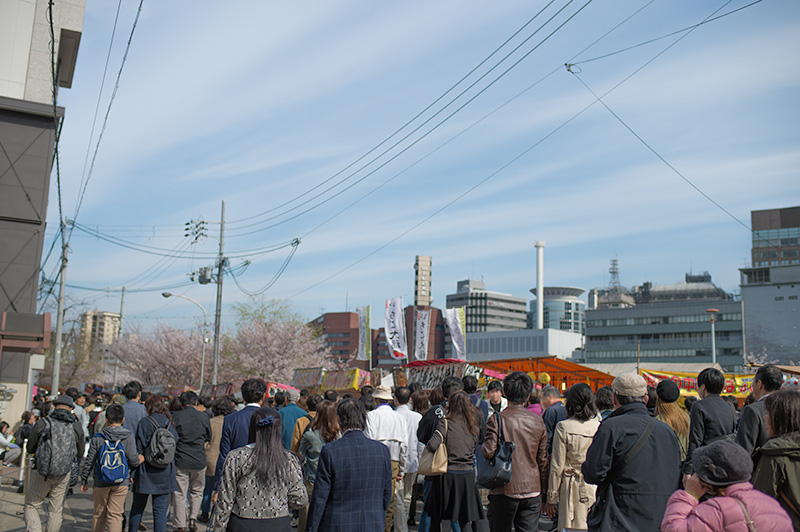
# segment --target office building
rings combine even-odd
[[[502,360],[512,358],[523,358],[553,356],[564,359],[572,358],[576,350],[580,350],[583,343],[583,335],[571,331],[548,328],[542,329],[528,329],[469,333],[466,338],[467,360],[472,361]]]
[[[783,364],[800,364],[800,283],[800,265],[788,265],[747,268],[741,269],[741,289],[744,312],[745,336],[745,346],[747,357],[753,362],[775,362]]]
[[[543,316],[543,328],[548,329],[553,329],[582,334],[584,331],[585,303],[578,298],[585,290],[581,288],[571,287],[544,287]],[[528,328],[533,330],[536,319],[536,301],[532,300],[530,304],[530,311],[528,315]],[[532,294],[536,295],[536,289],[531,289]]]
[[[420,307],[430,307],[433,301],[431,272],[432,260],[430,256],[417,255],[415,263],[415,277],[414,300],[414,305]]]
[[[484,282],[473,280],[465,280],[457,282],[457,293],[448,295],[446,299],[447,308],[465,307],[466,323],[466,333],[522,329],[527,328],[527,319],[526,300],[506,294],[486,290]]]
[[[752,258],[751,267],[761,267],[791,265],[800,265],[800,205],[796,207],[751,211],[752,245],[751,254]]]

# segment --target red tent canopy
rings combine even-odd
[[[538,357],[536,358],[521,358],[485,361],[470,363],[483,368],[507,374],[514,371],[533,372],[541,382],[540,374],[546,373],[550,378],[549,383],[559,388],[562,392],[574,384],[581,382],[589,384],[595,391],[602,386],[611,385],[614,377],[606,373],[572,362],[554,357]]]

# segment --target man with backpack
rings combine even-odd
[[[83,455],[85,445],[83,430],[72,412],[74,403],[71,397],[62,395],[53,400],[54,410],[50,415],[37,421],[33,427],[25,450],[34,456],[34,467],[30,472],[25,491],[24,517],[29,532],[42,532],[39,511],[45,499],[49,497],[49,506],[47,532],[57,532],[61,527],[63,506],[73,464],[76,458]]]
[[[91,438],[87,456],[82,465],[80,473],[81,489],[84,493],[88,491],[88,475],[93,472],[94,484],[92,494],[94,507],[92,532],[104,532],[107,524],[110,532],[118,532],[122,531],[125,500],[128,494],[130,473],[143,461],[143,456],[138,455],[133,433],[122,427],[124,419],[124,410],[121,405],[111,404],[106,412],[107,424],[103,430],[97,433]]]

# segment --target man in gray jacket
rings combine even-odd
[[[124,408],[118,404],[111,404],[106,411],[106,418],[107,424],[103,430],[90,438],[90,444],[87,456],[83,463],[80,471],[81,491],[87,493],[89,473],[93,473],[94,483],[92,495],[94,506],[94,520],[92,530],[105,530],[107,523],[110,530],[118,530],[122,528],[125,501],[129,488],[127,478],[116,484],[105,483],[97,476],[97,461],[104,459],[99,454],[106,440],[110,443],[121,442],[129,467],[128,474],[143,461],[143,457],[137,454],[137,450],[133,433],[123,427],[124,417]]]

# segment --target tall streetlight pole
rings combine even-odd
[[[202,310],[204,318],[203,327],[203,340],[201,360],[201,365],[200,384],[199,389],[202,391],[204,380],[205,354],[207,339],[207,313],[204,307],[200,303],[193,299],[183,295],[178,294],[174,294],[167,292],[163,292],[162,295],[164,298],[175,297],[181,298],[189,301],[195,304]]]
[[[712,364],[716,364],[716,353],[715,330],[715,317],[719,310],[714,308],[706,309],[706,312],[709,313],[711,322],[711,334]]]

